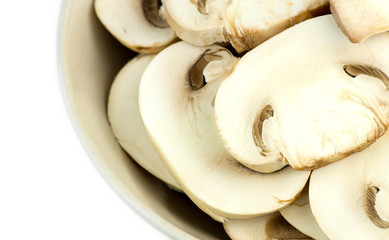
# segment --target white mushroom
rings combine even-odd
[[[311,177],[309,195],[311,207],[314,215],[317,221],[322,229],[331,240],[354,240],[377,239],[389,239],[389,233],[389,146],[389,132],[363,151],[354,154],[343,160],[314,171]]]
[[[330,239],[324,234],[313,215],[310,205],[309,201],[308,192],[308,186],[306,186],[300,196],[300,197],[296,199],[293,203],[286,207],[280,210],[281,215],[293,226],[300,231],[305,234],[317,240],[326,240]]]
[[[160,0],[95,0],[95,9],[98,17],[103,24],[111,33],[117,39],[125,46],[135,51],[145,53],[156,53],[173,42],[176,38],[175,34],[169,27],[165,19],[163,11],[160,11]]]
[[[148,136],[141,118],[138,101],[138,94],[139,84],[144,70],[155,55],[143,55],[133,59],[123,67],[116,77],[111,88],[108,101],[108,118],[110,122],[112,130],[119,143],[132,158],[144,168],[155,176],[177,189],[180,189],[180,187],[171,175],[156,152]]]
[[[330,0],[331,6],[331,10],[339,26],[342,30],[349,38],[351,42],[358,43],[362,41],[368,37],[385,31],[389,31],[389,1],[385,0]]]
[[[210,45],[217,42],[228,42],[228,37],[224,29],[224,21],[222,17],[223,6],[222,8],[223,0],[216,0],[212,1],[200,0],[195,1],[193,0],[165,0],[165,5],[164,3],[166,17],[167,21],[178,37],[189,43],[200,46]]]
[[[279,212],[274,213],[270,214],[251,219],[239,220],[232,219],[228,219],[223,225],[226,232],[232,240],[259,240],[282,239],[306,240],[313,239],[299,231],[291,225],[283,218]]]
[[[234,70],[223,82],[218,91],[215,103],[215,114],[219,132],[227,149],[238,161],[252,169],[262,172],[273,172],[288,163],[295,169],[301,170],[314,169],[336,161],[365,148],[385,133],[389,124],[389,93],[386,89],[389,81],[389,32],[358,45],[350,43],[337,26],[332,16],[328,15],[308,20],[279,34],[248,53],[239,61]]]
[[[183,42],[179,42],[165,49],[157,55],[146,69],[142,78],[139,93],[141,114],[147,130],[156,148],[170,171],[184,191],[201,209],[219,221],[224,221],[226,217],[237,218],[244,218],[253,217],[273,212],[291,203],[302,190],[311,172],[300,172],[288,167],[274,174],[263,174],[252,171],[239,164],[225,149],[218,136],[214,118],[213,102],[217,89],[222,81],[231,71],[237,60],[224,48],[217,46],[197,47]]]
[[[302,21],[329,11],[328,8],[328,0],[310,0],[306,1],[296,0],[278,0],[274,1],[266,0],[207,0],[165,0],[165,5],[167,19],[169,24],[179,37],[185,41],[195,45],[203,46],[212,44],[216,42],[225,42],[230,41],[234,47],[239,53],[253,48],[268,39],[286,29]]]

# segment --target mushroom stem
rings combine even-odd
[[[169,26],[166,20],[161,16],[160,11],[162,4],[163,4],[161,0],[143,0],[143,11],[145,16],[147,20],[155,26],[161,28],[168,28]]]
[[[376,196],[379,191],[379,188],[375,186],[367,186],[366,188],[365,195],[365,199],[364,206],[365,212],[369,218],[377,227],[382,228],[384,229],[389,228],[389,222],[384,220],[379,216],[375,207],[376,201]]]

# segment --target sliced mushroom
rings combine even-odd
[[[230,37],[232,45],[236,48],[238,52],[241,52],[255,48],[256,46],[286,29],[307,19],[329,12],[328,7],[328,0],[308,0],[304,1],[298,0],[265,0],[261,1],[255,0],[232,0],[226,7],[225,13],[226,23],[226,30]]]
[[[310,202],[314,216],[322,229],[330,239],[337,240],[376,239],[388,239],[389,235],[389,180],[388,176],[389,170],[389,132],[379,139],[373,144],[364,150],[354,154],[343,160],[314,171],[311,177],[309,194]]]
[[[166,17],[167,21],[178,37],[189,43],[200,46],[210,45],[217,42],[228,42],[228,37],[224,29],[224,21],[222,17],[223,13],[223,0],[208,1],[204,0],[165,0],[165,5],[164,3]]]
[[[141,118],[138,101],[138,94],[139,84],[144,70],[154,57],[154,55],[140,55],[132,60],[122,68],[116,77],[111,88],[108,101],[108,118],[110,122],[112,131],[118,142],[129,155],[140,165],[155,176],[176,189],[181,189],[163,163],[153,146],[148,136]]]
[[[165,5],[167,20],[169,24],[179,37],[185,41],[195,45],[203,46],[212,44],[216,42],[225,42],[230,41],[238,53],[250,50],[266,40],[286,29],[302,21],[318,15],[329,12],[328,5],[328,0],[310,0],[306,1],[296,0],[280,0],[274,1],[264,0],[260,1],[256,0],[231,0],[233,1],[219,0],[210,1],[202,0],[165,0]]]
[[[224,48],[218,46],[196,47],[184,42],[180,42],[170,46],[158,54],[146,69],[142,78],[140,88],[140,107],[143,120],[154,145],[160,154],[166,165],[186,194],[205,212],[218,221],[224,221],[226,217],[239,218],[253,217],[273,212],[291,203],[302,190],[309,176],[309,172],[303,172],[295,171],[289,167],[273,174],[263,174],[252,171],[239,164],[225,149],[218,136],[214,118],[213,104],[216,92],[221,82],[231,71],[237,60]]]
[[[103,24],[111,33],[116,38],[125,46],[137,52],[146,53],[154,53],[158,52],[165,47],[175,41],[176,37],[174,32],[169,27],[165,19],[164,13],[160,9],[162,4],[160,0],[114,0],[95,0],[95,9],[98,17]]]
[[[295,228],[291,225],[283,218],[279,212],[274,213],[270,214],[251,219],[241,220],[230,219],[226,221],[223,225],[227,233],[232,240],[271,240],[269,239],[278,240],[288,240],[286,239],[295,240],[299,239],[302,240],[308,240],[313,238],[306,235]]]
[[[349,38],[351,42],[356,43],[361,42],[368,37],[385,31],[389,31],[389,2],[385,0],[330,0],[331,6],[331,10],[339,26],[342,30]]]
[[[358,45],[350,43],[337,26],[332,16],[328,15],[308,20],[274,37],[248,53],[239,61],[234,70],[223,82],[218,91],[215,102],[215,112],[218,129],[224,144],[231,154],[240,162],[250,168],[262,172],[273,172],[288,163],[295,169],[300,170],[314,169],[339,160],[353,153],[364,149],[385,133],[389,124],[389,96],[388,87],[389,65],[389,33],[383,33]]]
[[[319,226],[315,218],[314,217],[310,206],[308,194],[308,184],[304,189],[299,198],[298,198],[290,205],[280,210],[281,215],[293,226],[300,231],[305,234],[317,240],[327,240],[329,239],[324,233]]]

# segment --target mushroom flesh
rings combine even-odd
[[[339,26],[342,30],[349,38],[350,41],[354,43],[358,43],[371,36],[378,33],[389,31],[389,2],[386,0],[330,0],[331,7],[330,8]]]
[[[219,138],[215,124],[213,103],[217,89],[224,78],[230,73],[237,61],[226,49],[216,45],[203,47],[197,47],[184,42],[179,42],[168,47],[158,54],[144,72],[141,82],[139,95],[142,118],[155,147],[168,168],[185,193],[205,212],[215,219],[222,222],[227,218],[249,218],[273,212],[291,203],[299,195],[311,173],[295,171],[289,167],[273,174],[262,174],[248,169],[237,162],[225,149]]]
[[[108,117],[112,131],[118,142],[129,155],[140,165],[155,176],[176,189],[181,189],[163,163],[153,146],[148,136],[141,118],[138,101],[138,94],[139,84],[144,70],[154,57],[156,55],[141,55],[134,58],[123,67],[116,77],[111,87],[108,100]]]
[[[389,170],[389,132],[379,139],[368,148],[362,151],[349,156],[341,161],[335,163],[313,171],[310,182],[309,197],[312,210],[315,217],[321,228],[331,240],[337,240],[389,239],[389,180],[388,176]]]
[[[252,49],[261,43],[288,28],[304,20],[329,12],[328,5],[328,0],[310,0],[306,1],[296,0],[278,0],[274,1],[264,0],[260,1],[256,0],[185,0],[165,0],[166,17],[169,24],[179,37],[185,41],[192,44],[202,46],[209,45],[218,42],[230,42],[237,51],[239,53]]]
[[[117,40],[127,47],[137,52],[146,53],[154,53],[158,52],[176,40],[176,34],[169,27],[165,19],[164,12],[159,0],[95,0],[95,8],[97,16],[103,24]]]
[[[300,196],[294,202],[288,206],[280,210],[281,215],[293,226],[300,231],[305,234],[317,240],[330,240],[321,229],[316,220],[312,212],[309,201],[308,193],[309,189],[308,184],[304,189]]]
[[[241,59],[232,72],[223,82],[218,91],[215,102],[215,112],[218,129],[224,144],[231,154],[241,163],[254,170],[262,172],[272,172],[281,168],[286,164],[290,164],[295,170],[312,170],[339,160],[355,152],[363,150],[384,134],[389,124],[389,94],[388,89],[389,63],[389,32],[357,45],[350,43],[337,26],[331,14],[308,20],[283,32],[249,52]]]
[[[277,239],[281,240],[283,239],[304,240],[308,240],[313,239],[306,235],[295,228],[291,225],[283,218],[279,212],[274,213],[262,216],[256,218],[239,220],[234,219],[230,219],[226,221],[223,225],[226,232],[232,240],[262,240]]]

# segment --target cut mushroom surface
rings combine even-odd
[[[223,13],[223,0],[215,0],[211,1],[201,0],[165,0],[165,4],[164,4],[167,21],[178,37],[189,43],[200,46],[210,45],[217,42],[228,42],[228,37],[224,29],[224,21],[222,17]]]
[[[215,124],[213,103],[217,89],[223,79],[228,75],[235,65],[237,60],[224,48],[218,46],[196,47],[184,42],[180,42],[170,46],[158,54],[146,69],[142,78],[140,88],[140,107],[143,120],[154,145],[160,154],[166,165],[186,194],[205,212],[212,216],[215,220],[223,221],[227,218],[249,218],[273,212],[291,203],[301,192],[309,176],[309,172],[300,172],[288,167],[274,174],[263,174],[252,171],[239,164],[225,149],[219,138]]]
[[[178,36],[185,41],[196,45],[203,46],[219,42],[223,42],[230,41],[236,50],[240,53],[251,49],[268,39],[286,29],[302,21],[329,11],[328,8],[328,0],[310,0],[306,1],[296,0],[279,0],[273,1],[265,0],[261,1],[255,0],[215,0],[211,1],[199,0],[165,0],[165,4],[167,19],[169,23]]]
[[[360,44],[352,44],[339,29],[331,15],[327,15],[308,20],[284,31],[246,54],[239,62],[232,73],[224,80],[218,91],[215,102],[215,114],[219,133],[227,149],[238,161],[250,168],[262,172],[271,172],[281,168],[285,164],[289,164],[295,169],[301,170],[314,169],[339,160],[355,152],[361,151],[382,136],[388,128],[389,104],[388,80],[389,72],[389,32],[377,35]]]
[[[270,214],[251,219],[238,220],[232,219],[227,220],[223,225],[227,233],[232,240],[266,240],[275,239],[281,240],[285,239],[298,240],[296,239],[305,240],[313,239],[312,238],[299,231],[291,225],[283,218],[279,212],[274,213]]]
[[[125,46],[137,52],[146,53],[156,53],[170,44],[176,39],[176,35],[169,27],[166,21],[163,10],[161,10],[160,1],[158,0],[114,0],[95,0],[95,8],[97,16],[103,24],[110,32],[114,36]]]
[[[330,0],[331,6],[331,10],[339,26],[352,42],[357,43],[362,41],[368,37],[385,31],[389,31],[389,2],[386,0]]]
[[[310,205],[309,201],[308,190],[308,184],[304,189],[299,198],[298,198],[290,205],[280,210],[281,215],[293,226],[300,231],[305,234],[317,240],[330,240],[321,229],[313,215]]]
[[[389,133],[387,133],[363,151],[354,154],[340,161],[317,170],[313,171],[310,182],[309,198],[313,213],[319,224],[322,229],[331,240],[342,240],[389,239],[389,180],[388,176],[389,170]]]
[[[144,70],[151,61],[155,55],[140,55],[132,60],[123,67],[116,77],[111,88],[108,101],[108,118],[113,132],[118,142],[129,155],[140,165],[155,176],[176,189],[181,189],[163,163],[153,146],[148,136],[140,114],[138,99],[138,94],[139,84]]]

